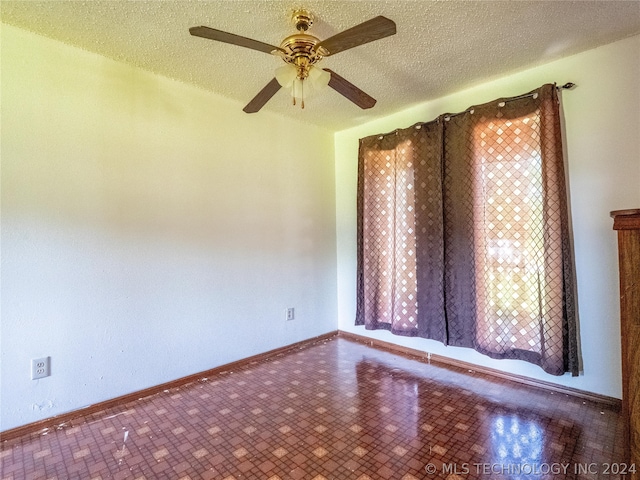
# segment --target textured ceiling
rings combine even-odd
[[[640,33],[640,0],[616,1],[489,1],[345,1],[312,0],[192,1],[188,0],[28,1],[1,0],[2,21],[156,73],[201,87],[238,101],[239,110],[273,77],[273,70],[283,62],[277,57],[240,47],[189,36],[188,27],[204,25],[276,45],[286,36],[296,32],[289,20],[293,8],[305,7],[317,17],[311,33],[322,39],[378,15],[384,15],[397,23],[396,35],[325,58],[320,65],[335,71],[377,99],[378,103],[371,110],[361,110],[331,89],[308,101],[304,111],[292,106],[284,88],[263,108],[334,130],[343,129],[508,73],[524,69]]]

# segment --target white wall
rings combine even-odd
[[[263,112],[250,116],[241,111],[243,104],[2,24],[1,79],[2,240],[1,407],[0,430],[12,428],[319,335],[336,329],[335,196],[333,133]],[[30,358],[52,357],[52,377],[30,380]],[[286,137],[293,132],[306,140],[305,152]],[[284,308],[296,307],[296,320],[285,322]]]
[[[338,309],[340,329],[429,352],[613,397],[621,398],[619,303],[616,234],[612,230],[611,210],[640,207],[640,35],[546,65],[502,78],[415,107],[361,126],[337,133],[335,139],[337,231]],[[356,190],[358,138],[408,126],[419,121],[428,121],[443,113],[461,111],[472,105],[527,92],[543,84],[556,82],[561,85],[568,81],[576,83],[577,89],[561,93],[565,124],[568,171],[575,251],[581,343],[584,370],[580,377],[546,375],[539,367],[519,361],[493,360],[469,349],[446,347],[436,341],[395,336],[386,331],[370,331],[355,326],[356,244]]]

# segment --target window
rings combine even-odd
[[[572,267],[557,96],[552,84],[525,95],[483,105],[461,114],[441,116],[436,121],[361,140],[358,195],[358,303],[356,323],[371,329],[386,328],[397,334],[435,339],[449,345],[470,347],[492,357],[522,359],[539,365],[547,372],[558,375],[568,371],[577,375],[578,363]]]
[[[475,174],[474,233],[477,249],[481,254],[476,257],[477,313],[479,330],[488,334],[478,336],[478,343],[504,352],[510,349],[532,350],[541,355],[543,346],[539,340],[538,317],[546,318],[551,315],[545,293],[548,277],[545,273],[546,246],[544,237],[543,172],[540,151],[540,116],[536,113],[522,117],[502,121],[495,120],[477,125],[473,133]]]

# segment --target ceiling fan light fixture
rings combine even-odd
[[[286,64],[275,69],[275,77],[282,88],[290,88],[296,78],[297,74],[297,70],[295,66],[291,64]]]
[[[323,89],[328,86],[332,75],[328,72],[320,68],[312,66],[309,71],[309,79],[315,88],[319,90]]]
[[[299,100],[302,108],[304,108],[304,100],[310,98],[327,87],[331,78],[331,74],[324,70],[314,66],[309,66],[305,69],[306,75],[299,68],[292,64],[287,64],[280,67],[275,70],[275,78],[282,87],[290,90],[294,106]]]
[[[291,92],[293,101],[293,105],[296,105],[296,100],[299,100],[301,103],[301,108],[304,108],[305,88],[305,81],[300,79],[296,78],[292,85]],[[306,93],[307,99],[309,96],[309,90]]]

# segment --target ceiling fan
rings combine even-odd
[[[304,109],[305,88],[308,96],[309,91],[327,85],[361,108],[366,109],[374,107],[376,100],[354,85],[330,69],[322,69],[316,66],[323,58],[395,34],[396,26],[394,22],[382,16],[378,16],[323,40],[307,33],[314,20],[312,14],[305,10],[295,10],[292,16],[292,20],[298,32],[285,38],[278,47],[245,37],[204,26],[198,26],[188,29],[191,35],[257,50],[280,57],[286,64],[277,69],[275,77],[242,109],[247,113],[256,113],[283,87],[291,88],[294,106],[298,98]]]

